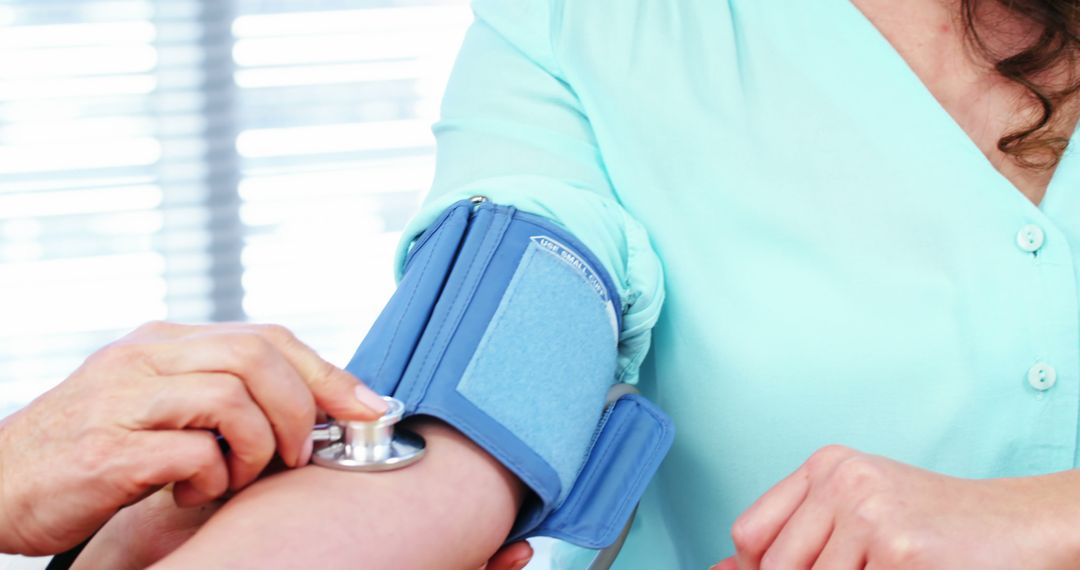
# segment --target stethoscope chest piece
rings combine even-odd
[[[312,457],[313,463],[328,468],[353,471],[384,471],[402,468],[418,461],[426,452],[425,441],[417,434],[393,427],[403,418],[404,406],[402,402],[392,397],[383,397],[390,407],[383,416],[371,422],[337,421],[317,426],[312,435],[316,442],[323,442],[324,446],[315,450]]]

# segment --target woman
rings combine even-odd
[[[1059,0],[826,0],[818,2],[676,0],[475,0],[477,21],[466,39],[437,124],[439,169],[431,197],[406,236],[417,235],[446,205],[475,193],[547,216],[566,226],[604,262],[625,300],[620,377],[634,379],[680,426],[675,445],[645,499],[616,567],[621,568],[877,568],[1072,567],[1079,558],[1080,472],[1075,471],[1080,393],[1080,312],[1077,291],[1080,235],[1080,155],[1066,147],[1077,121],[1076,78],[1080,2]],[[491,528],[508,529],[515,490],[462,487],[444,495],[447,507],[490,513]],[[172,566],[228,552],[200,536],[226,536],[261,510],[252,501],[181,548]],[[457,567],[454,546],[439,546],[446,567]],[[582,558],[570,551],[560,567],[580,568]],[[378,558],[378,544],[367,544],[360,554]],[[643,363],[654,323],[651,358]]]
[[[626,286],[627,328],[646,328],[659,303],[649,243],[663,263],[666,299],[640,385],[680,426],[675,445],[644,501],[617,568],[702,568],[732,556],[721,568],[1029,568],[1079,565],[1080,473],[1077,466],[1080,336],[1077,281],[1080,247],[1080,153],[1064,147],[1076,127],[1080,3],[1075,1],[873,0],[807,2],[670,0],[476,2],[479,21],[466,42],[444,104],[438,176],[428,212],[471,192],[554,216],[603,257]]]

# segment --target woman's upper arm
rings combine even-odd
[[[649,346],[651,329],[657,320],[664,297],[662,267],[643,226],[621,205],[608,177],[603,156],[588,115],[571,84],[564,78],[556,53],[561,25],[560,0],[474,0],[476,21],[467,34],[444,96],[440,121],[434,127],[437,143],[437,166],[434,184],[420,211],[405,230],[399,253],[399,269],[411,243],[452,203],[480,194],[493,201],[556,220],[595,254],[613,280],[623,303],[623,325],[619,341],[617,380],[632,383]]]

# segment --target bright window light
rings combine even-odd
[[[0,418],[63,379],[92,351],[148,320],[165,318],[189,322],[235,319],[282,323],[332,361],[344,364],[394,288],[392,260],[399,234],[434,176],[432,125],[452,59],[472,18],[466,0],[384,0],[378,8],[343,9],[341,0],[277,2],[234,0],[227,5],[191,0],[86,0],[58,4],[36,0],[0,1],[0,191]]]

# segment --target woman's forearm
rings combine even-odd
[[[259,482],[237,495],[184,545],[155,568],[192,568],[212,563],[214,567],[423,568],[479,568],[505,540],[519,508],[524,491],[520,482],[486,453],[455,430],[433,421],[412,425],[428,442],[428,455],[417,464],[401,470],[378,473],[353,473],[310,466],[276,475]]]

